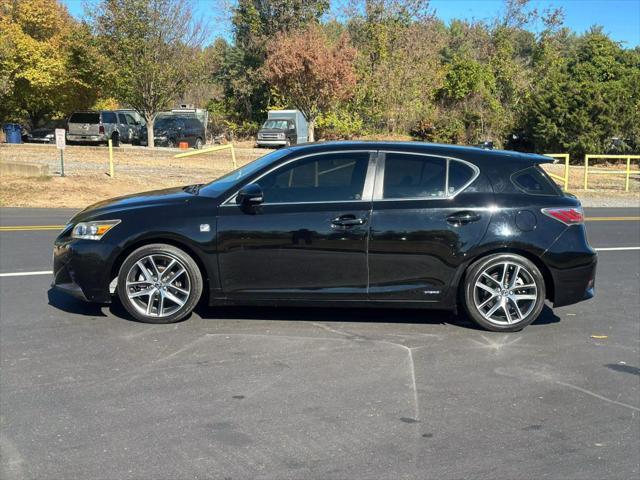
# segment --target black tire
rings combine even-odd
[[[119,147],[120,145],[120,138],[118,133],[113,133],[111,138],[113,147]]]
[[[168,139],[167,143],[167,147],[170,148],[175,148],[177,144],[175,139]]]
[[[202,149],[203,145],[203,143],[202,139],[198,137],[195,142],[194,147],[196,149]]]
[[[163,324],[177,322],[188,316],[196,306],[201,296],[203,288],[203,282],[202,275],[198,266],[191,256],[180,249],[171,245],[158,243],[146,245],[135,250],[127,257],[121,266],[119,271],[117,288],[119,299],[127,311],[136,319],[143,322]],[[183,298],[184,304],[176,310],[165,316],[161,316],[157,311],[162,309],[159,305],[159,291],[153,296],[142,295],[148,297],[147,305],[150,300],[153,305],[158,305],[156,309],[156,314],[145,314],[140,309],[141,305],[136,297],[136,301],[129,297],[129,293],[134,293],[136,287],[127,286],[128,276],[132,274],[133,270],[139,261],[146,259],[151,255],[170,258],[176,261],[178,266],[182,266],[185,271],[182,275],[188,276],[189,293]],[[153,280],[147,283],[153,288]],[[165,272],[160,270],[160,278]],[[178,304],[174,302],[174,309]],[[188,281],[182,277],[185,283]],[[128,293],[127,288],[132,289]]]
[[[546,292],[544,278],[537,266],[527,258],[516,254],[506,253],[500,253],[481,258],[471,265],[466,273],[463,286],[463,305],[466,312],[473,321],[483,328],[491,331],[502,332],[510,332],[519,331],[536,320],[543,308],[546,296]],[[504,306],[498,306],[496,312],[492,315],[499,316],[504,313],[504,321],[488,314],[498,301],[502,301],[504,297]],[[476,284],[482,276],[482,284],[495,288],[494,293],[487,293],[481,288],[476,288]],[[515,275],[522,288],[519,289],[517,284],[509,288],[497,280],[511,281]],[[504,272],[499,279],[496,273],[496,280],[488,279],[491,274],[483,276],[483,273],[491,272],[495,270]],[[535,295],[535,300],[513,300],[519,298]],[[484,302],[489,302],[486,307],[482,307]],[[485,295],[481,299],[478,295]],[[527,285],[536,285],[528,288]],[[526,283],[522,278],[527,278]],[[475,304],[480,301],[480,305]]]

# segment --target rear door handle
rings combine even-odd
[[[457,226],[463,225],[480,220],[481,216],[477,213],[472,211],[460,211],[462,212],[457,212],[447,217],[447,222],[452,225]]]
[[[362,218],[356,218],[355,215],[343,215],[332,220],[331,225],[334,227],[343,227],[347,228],[360,225],[364,225],[366,223],[366,219]]]

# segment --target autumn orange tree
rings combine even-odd
[[[301,30],[276,35],[267,45],[267,59],[264,66],[264,75],[267,80],[289,104],[302,112],[309,125],[309,141],[314,142],[314,129],[317,116],[328,109],[336,102],[347,99],[352,95],[356,82],[354,63],[356,53],[355,49],[349,46],[349,39],[346,34],[341,35],[337,41],[331,42],[321,27],[314,23]]]

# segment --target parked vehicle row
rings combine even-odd
[[[82,111],[74,112],[67,121],[63,120],[50,121],[31,131],[22,131],[22,141],[30,143],[55,143],[55,129],[62,128],[66,129],[66,139],[69,144],[107,144],[110,139],[115,147],[122,143],[138,145],[148,145],[146,124],[134,110],[102,110],[98,111]],[[206,137],[205,127],[195,116],[181,115],[163,115],[158,118],[154,125],[155,146],[175,147],[184,142],[190,147],[199,149],[204,145]]]

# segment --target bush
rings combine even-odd
[[[333,140],[344,139],[348,140],[356,136],[364,135],[364,123],[362,119],[358,114],[354,114],[343,110],[336,111],[332,111],[319,115],[316,120],[316,136],[318,139]]]

